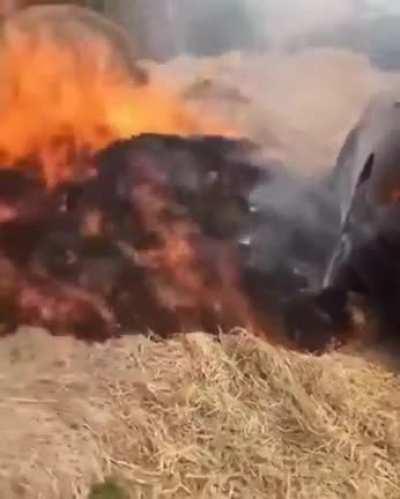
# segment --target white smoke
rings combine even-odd
[[[231,41],[236,28],[238,40],[241,25],[244,31],[250,19],[254,28],[254,37],[265,42],[258,45],[256,52],[249,47],[211,57],[196,57],[182,55],[161,65],[149,63],[153,77],[163,84],[173,85],[199,113],[208,113],[224,117],[229,125],[236,127],[239,131],[269,148],[269,154],[289,165],[294,165],[308,173],[330,168],[347,133],[356,121],[371,97],[400,79],[397,74],[388,74],[373,67],[366,55],[336,48],[322,49],[300,48],[302,39],[315,32],[332,30],[341,24],[359,19],[371,10],[363,0],[212,0],[169,0],[161,5],[155,0],[138,0],[135,4],[138,12],[146,8],[150,19],[170,19],[155,24],[158,36],[172,32],[180,40],[179,45],[183,48],[192,34],[189,30],[194,18],[206,32],[199,40],[206,45],[213,37],[213,12],[226,13],[226,22],[221,24],[220,29]],[[114,7],[118,16],[129,20],[127,4],[119,0]],[[293,45],[299,49],[293,54],[285,49]],[[166,18],[165,5],[175,14]],[[228,15],[236,11],[235,24]],[[148,35],[152,38],[152,29],[149,24]]]
[[[339,49],[307,49],[293,54],[270,52],[259,54],[240,52],[217,57],[205,58],[181,57],[162,65],[148,62],[153,79],[172,85],[198,113],[223,117],[228,124],[267,148],[269,155],[306,174],[326,171],[333,166],[339,150],[347,134],[356,122],[372,96],[388,88],[399,86],[400,74],[382,72],[373,67],[366,56]]]

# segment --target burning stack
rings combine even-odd
[[[198,330],[216,333],[242,327],[263,335],[270,334],[285,307],[297,322],[288,329],[297,330],[300,307],[300,318],[314,317],[318,306],[311,301],[300,306],[298,301],[284,302],[300,290],[319,285],[338,231],[339,219],[327,185],[311,186],[292,177],[282,165],[263,159],[257,146],[210,118],[193,117],[171,93],[154,85],[134,59],[128,38],[117,27],[93,12],[73,6],[31,7],[9,17],[2,27],[0,46],[0,235],[0,321],[4,335],[20,324],[39,325],[56,334],[73,334],[87,340],[101,340],[126,332],[153,332],[159,335]],[[339,325],[347,321],[341,297],[328,293],[328,303]],[[315,331],[325,323],[317,318]],[[320,334],[317,342],[329,343]]]
[[[212,218],[205,212],[210,206],[216,210],[222,190],[224,180],[233,181],[233,177],[226,172],[236,164],[216,153],[221,138],[185,139],[175,136],[144,135],[130,140],[116,143],[92,157],[94,174],[86,180],[62,182],[51,190],[36,172],[5,169],[0,172],[1,219],[0,242],[2,253],[2,307],[4,319],[11,329],[18,322],[43,325],[56,333],[73,333],[98,339],[114,334],[119,329],[141,331],[150,329],[159,334],[167,334],[175,331],[199,329],[216,332],[218,327],[247,326],[250,316],[245,299],[240,292],[233,245],[228,243],[239,229],[218,222],[225,214],[216,212]],[[229,201],[234,212],[233,223],[246,216],[238,191]],[[241,144],[228,142],[224,147],[233,148]]]
[[[115,143],[91,157],[92,168],[90,178],[61,182],[51,190],[36,171],[8,169],[0,171],[1,226],[0,239],[5,268],[10,274],[4,294],[8,302],[14,294],[13,308],[19,320],[44,325],[55,332],[61,328],[64,332],[79,329],[82,335],[108,336],[118,324],[125,330],[153,330],[161,335],[174,331],[199,329],[216,332],[218,327],[229,328],[254,325],[254,316],[244,292],[246,278],[248,293],[252,291],[258,275],[245,266],[247,259],[242,247],[244,234],[256,226],[248,195],[261,182],[270,182],[271,172],[244,161],[251,146],[248,142],[217,137],[186,138],[163,135],[141,135],[136,138]],[[87,317],[95,321],[96,327],[85,322]],[[25,276],[16,278],[16,269]],[[14,290],[17,281],[24,282]],[[259,283],[264,287],[264,275]],[[83,313],[82,326],[78,324]],[[280,287],[285,281],[282,274]]]
[[[150,331],[163,335],[181,331],[202,330],[212,332],[246,326],[257,332],[264,332],[268,325],[267,305],[273,303],[272,292],[281,289],[281,281],[274,284],[274,268],[262,273],[254,262],[253,237],[260,227],[260,212],[252,202],[252,194],[257,186],[268,185],[281,169],[254,163],[257,147],[247,140],[228,138],[230,130],[207,119],[194,118],[167,90],[154,87],[136,62],[126,35],[111,23],[93,12],[73,6],[30,7],[9,17],[3,24],[0,50],[1,80],[0,85],[0,308],[3,333],[12,332],[18,324],[41,325],[55,334],[74,334],[86,339],[104,339],[121,332]],[[286,268],[288,288],[298,286],[298,276]],[[270,216],[269,227],[277,233],[279,219]]]
[[[261,186],[275,185],[282,172],[275,167],[260,167],[250,161],[256,146],[245,140],[229,139],[218,136],[184,137],[176,135],[143,134],[134,138],[115,142],[91,156],[87,176],[60,181],[51,189],[36,169],[3,169],[0,173],[0,246],[3,255],[4,281],[5,317],[12,329],[18,321],[42,325],[56,333],[74,333],[86,338],[105,338],[121,331],[152,331],[163,336],[178,331],[201,330],[216,333],[219,329],[228,330],[240,326],[264,333],[283,298],[309,284],[288,258],[292,245],[292,256],[297,255],[300,242],[296,233],[286,243],[278,242],[284,253],[279,262],[271,244],[270,261],[275,263],[268,267],[268,250],[254,240],[261,228],[270,232],[260,240],[276,241],[283,230],[282,223],[291,224],[270,208],[264,213],[253,204],[251,195]],[[322,260],[321,249],[309,233],[303,249],[315,264]],[[256,257],[257,249],[261,250],[261,261]]]
[[[248,196],[256,184],[268,180],[268,172],[255,165],[248,159],[255,148],[250,142],[215,135],[226,130],[203,120],[195,119],[166,91],[154,87],[136,63],[124,33],[95,13],[71,6],[31,7],[8,18],[2,29],[0,59],[2,79],[0,86],[0,154],[2,166],[0,173],[0,299],[1,321],[4,333],[14,330],[17,324],[41,325],[55,334],[75,334],[82,338],[100,340],[125,331],[152,331],[162,335],[196,329],[214,332],[239,326],[261,329],[249,299],[243,289],[243,262],[239,242],[249,226],[252,213]],[[213,136],[197,134],[209,131]]]

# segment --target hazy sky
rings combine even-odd
[[[331,29],[347,21],[357,20],[365,16],[384,14],[400,14],[400,0],[246,0],[253,10],[257,19],[265,18],[265,31],[277,45],[284,44],[294,38],[296,39],[300,36]]]
[[[400,4],[399,0],[366,0],[366,2],[371,8],[386,12],[400,13]]]

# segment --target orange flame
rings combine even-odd
[[[194,118],[173,95],[165,89],[157,88],[152,84],[140,84],[132,75],[108,37],[87,29],[75,36],[73,43],[57,31],[46,16],[35,15],[34,22],[28,23],[30,17],[22,12],[6,23],[2,50],[0,49],[0,163],[4,166],[34,164],[41,169],[49,186],[81,173],[87,168],[90,155],[113,141],[146,132],[190,134],[203,132],[214,133],[227,132],[225,128]],[[44,12],[57,7],[46,7]]]
[[[159,248],[140,251],[136,256],[154,278],[149,280],[153,285],[159,303],[171,310],[175,311],[187,330],[200,325],[207,331],[207,322],[211,319],[211,331],[217,320],[221,328],[228,330],[238,326],[246,327],[256,332],[256,324],[248,301],[241,291],[235,269],[235,260],[222,243],[218,244],[212,254],[208,255],[198,227],[187,219],[174,216],[174,201],[169,192],[160,186],[141,185],[135,188],[133,194],[140,212],[141,220],[144,226],[156,232],[160,242]]]
[[[138,68],[120,35],[108,23],[89,11],[70,7],[46,7],[31,9],[11,17],[4,27],[0,44],[0,165],[39,169],[50,188],[62,181],[90,174],[92,154],[114,141],[147,132],[188,134],[203,133],[228,135],[233,133],[226,127],[191,115],[174,95],[164,88],[140,81]],[[199,327],[212,330],[217,324],[226,329],[240,325],[255,328],[255,321],[248,301],[241,291],[234,255],[224,244],[209,247],[196,224],[179,213],[169,186],[155,180],[146,184],[135,185],[131,194],[142,225],[148,232],[157,236],[156,246],[139,250],[124,247],[130,257],[146,271],[146,279],[151,293],[169,314],[179,319],[179,327],[189,330]],[[39,315],[46,324],[63,320],[74,310],[90,302],[87,296],[74,296],[67,307],[57,308],[50,291],[38,292],[36,286],[22,294],[20,306],[30,317]],[[101,214],[93,211],[84,218],[83,236],[101,232]],[[57,311],[47,319],[40,308],[42,302],[46,303],[45,309]],[[86,307],[82,318],[87,319]]]

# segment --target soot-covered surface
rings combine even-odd
[[[20,323],[47,327],[53,334],[73,334],[88,340],[101,340],[122,332],[149,331],[164,335],[180,331],[201,330],[214,333],[239,326],[267,332],[270,320],[280,308],[281,301],[300,289],[308,286],[323,267],[332,245],[333,234],[321,232],[324,237],[314,237],[322,226],[314,215],[300,218],[298,206],[315,195],[307,186],[300,187],[278,164],[260,164],[251,159],[258,149],[249,141],[210,137],[183,138],[176,136],[143,135],[133,139],[116,143],[93,158],[92,175],[86,179],[61,185],[51,191],[28,170],[4,169],[0,171],[0,310],[4,333],[12,331]],[[290,202],[284,206],[264,204],[270,189],[284,193],[291,185]],[[323,196],[318,195],[319,217],[336,216]]]

